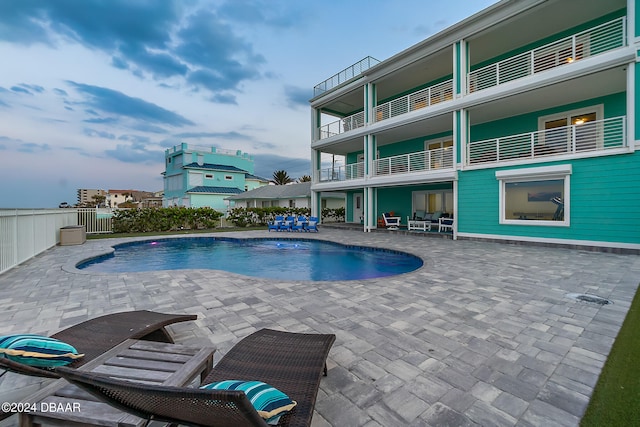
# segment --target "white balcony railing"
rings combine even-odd
[[[471,165],[529,159],[552,156],[609,150],[626,146],[625,139],[626,132],[625,125],[625,116],[539,131],[468,143],[466,165]]]
[[[343,165],[319,170],[319,182],[336,181],[342,181],[363,178],[364,176],[364,161],[351,164]]]
[[[393,156],[374,160],[374,175],[378,176],[418,172],[442,169],[453,168],[453,151],[451,147],[442,148]]]
[[[331,137],[342,133],[351,130],[359,128],[364,126],[365,122],[364,117],[364,112],[360,112],[320,127],[319,130],[319,139],[323,139]]]
[[[621,17],[609,22],[532,50],[473,71],[468,74],[468,92],[471,93],[509,82],[579,60],[625,46],[626,40],[626,17]]]
[[[453,81],[449,80],[392,100],[383,104],[376,106],[374,110],[374,120],[377,122],[420,109],[445,101],[453,99]]]

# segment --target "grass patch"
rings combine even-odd
[[[637,329],[640,324],[640,292],[637,291],[632,303],[600,376],[584,416],[580,424],[581,427],[623,426],[640,425],[640,372],[640,334]]]
[[[87,234],[87,239],[92,240],[112,238],[133,237],[148,237],[168,235],[202,234],[203,233],[229,232],[238,231],[266,230],[266,226],[258,226],[256,227],[246,227],[242,228],[238,227],[232,227],[208,229],[190,230],[181,230],[161,232],[153,232],[121,233],[109,233]]]

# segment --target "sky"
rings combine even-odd
[[[78,188],[160,191],[163,187],[164,151],[183,142],[192,145],[240,150],[253,156],[256,175],[271,179],[274,171],[284,169],[293,179],[310,173],[310,102],[314,86],[369,55],[382,61],[493,4],[494,0],[325,0],[321,2],[284,0],[4,0],[0,4],[0,93],[0,208],[51,208],[62,202],[76,203]]]

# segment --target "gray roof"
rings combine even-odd
[[[302,183],[298,183],[286,185],[268,185],[256,188],[256,189],[244,192],[240,194],[234,195],[227,198],[229,200],[263,199],[288,199],[310,197],[311,195],[311,182],[304,182]]]

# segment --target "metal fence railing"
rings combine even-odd
[[[379,105],[374,108],[374,120],[377,122],[410,112],[453,99],[453,80],[449,80],[437,84]]]
[[[110,208],[77,208],[78,225],[85,225],[87,234],[112,233],[112,220],[114,213]]]
[[[374,160],[374,175],[387,175],[418,172],[443,169],[453,168],[453,151],[451,147],[447,147],[419,152],[410,153],[383,158]]]
[[[473,142],[468,143],[466,164],[470,165],[528,159],[558,155],[610,150],[626,146],[625,139],[626,131],[625,116],[601,120],[538,131]]]
[[[324,125],[319,128],[319,139],[324,139],[358,128],[363,127],[365,123],[365,119],[364,112],[360,112],[328,124]]]
[[[366,70],[381,62],[373,57],[368,56],[363,59],[339,72],[314,87],[314,96],[317,96],[357,76]]]
[[[327,168],[319,170],[319,182],[334,181],[342,181],[356,179],[364,177],[364,161],[355,163]]]

